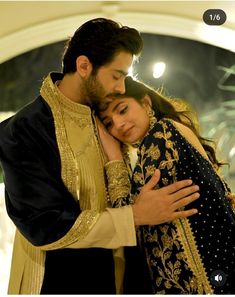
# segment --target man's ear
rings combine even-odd
[[[82,55],[78,57],[77,57],[76,61],[76,65],[77,71],[80,75],[81,77],[85,78],[89,76],[92,71],[92,65],[87,56],[83,55]]]

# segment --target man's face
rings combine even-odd
[[[131,66],[133,59],[132,54],[124,52],[119,52],[121,53],[117,54],[112,62],[106,65],[100,67],[95,75],[91,74],[88,78],[84,83],[84,89],[83,87],[84,96],[86,96],[87,102],[90,106],[94,108],[101,103],[104,98],[110,96],[114,94],[121,93],[121,94],[125,92],[125,78],[128,73],[128,71]]]

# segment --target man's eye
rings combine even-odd
[[[124,106],[124,108],[120,110],[120,114],[123,114],[127,111],[128,107],[127,105],[125,108]]]
[[[118,80],[119,80],[121,76],[115,76],[114,74],[113,79]]]

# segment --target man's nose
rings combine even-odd
[[[120,94],[124,94],[125,92],[125,80],[122,80],[119,82],[118,83],[115,87],[115,92]]]

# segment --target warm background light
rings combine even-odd
[[[155,78],[159,78],[163,75],[165,71],[166,65],[164,62],[159,62],[155,63],[155,64],[153,68],[153,77]]]

